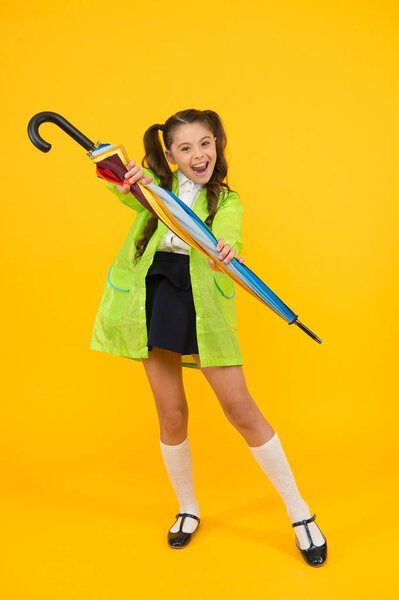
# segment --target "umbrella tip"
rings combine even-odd
[[[308,328],[303,324],[296,318],[293,322],[294,323],[315,341],[320,344],[322,343],[322,340]]]

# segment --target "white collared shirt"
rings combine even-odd
[[[177,172],[179,184],[179,199],[192,209],[197,198],[204,184],[196,184],[186,177],[182,171],[178,168]],[[182,240],[173,232],[168,228],[157,249],[160,251],[164,251],[175,252],[183,254],[189,254],[189,250],[190,246]]]

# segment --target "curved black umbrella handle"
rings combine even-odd
[[[28,134],[31,141],[37,148],[43,152],[48,152],[52,146],[41,137],[38,131],[40,125],[45,122],[51,122],[57,125],[61,128],[76,141],[86,149],[92,152],[96,147],[95,143],[82,134],[82,133],[63,117],[59,114],[54,112],[45,111],[35,114],[30,120],[28,126]]]

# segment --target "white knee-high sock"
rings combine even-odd
[[[195,496],[193,477],[191,449],[188,436],[178,445],[169,445],[165,444],[160,440],[161,451],[169,477],[179,502],[180,507],[178,512],[185,512],[193,514],[200,517],[200,508]],[[183,531],[187,533],[192,533],[198,525],[198,521],[192,518],[186,517],[183,526]],[[173,533],[178,531],[182,517],[179,517],[170,530]]]
[[[276,432],[275,432],[271,439],[261,446],[253,447],[248,446],[253,455],[262,469],[274,486],[282,499],[284,503],[289,517],[292,523],[309,518],[312,516],[307,505],[300,494],[290,467],[280,441]],[[313,541],[316,546],[320,546],[324,543],[325,539],[314,520],[308,525]],[[309,546],[309,542],[304,525],[293,528],[301,548],[306,550]]]

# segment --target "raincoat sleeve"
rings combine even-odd
[[[230,245],[232,249],[236,250],[236,257],[240,254],[243,246],[242,237],[242,216],[244,209],[239,197],[238,193],[231,191],[227,194],[225,194],[221,204],[216,213],[212,225],[212,231],[218,241],[222,237],[225,243]]]
[[[147,210],[131,193],[123,194],[116,188],[116,184],[107,181],[106,184],[107,188],[113,192],[118,198],[121,202],[134,210],[138,212],[143,210]],[[153,177],[153,182],[156,183],[158,182],[157,178],[151,170],[147,168],[141,167],[145,174],[145,176],[149,176]]]

